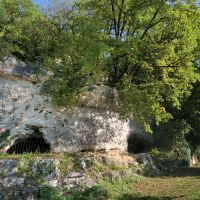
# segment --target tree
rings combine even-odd
[[[23,41],[29,37],[30,36],[25,34],[25,32],[31,28],[35,20],[39,17],[40,17],[40,13],[39,11],[34,5],[31,0],[22,0],[18,1],[12,0],[1,0],[0,3],[0,42],[1,46],[0,53],[1,56],[7,55],[12,53],[14,54],[18,54],[23,55],[24,53],[20,47],[22,45]]]
[[[121,113],[125,116],[130,116],[134,115],[135,119],[144,124],[147,129],[154,120],[157,123],[173,118],[173,111],[181,108],[181,104],[185,97],[189,96],[193,84],[199,77],[195,70],[195,61],[197,58],[196,49],[199,36],[199,10],[196,6],[195,1],[167,0],[144,0],[140,1],[132,0],[85,0],[76,3],[68,9],[61,9],[54,12],[54,20],[55,24],[59,25],[62,36],[59,38],[59,42],[62,46],[55,57],[61,60],[58,66],[53,69],[57,71],[57,78],[53,90],[58,104],[62,104],[75,103],[91,84],[105,84],[117,88],[121,96],[122,104]]]
[[[189,123],[191,127],[192,128],[189,134],[186,135],[186,138],[190,145],[193,152],[195,151],[198,146],[200,142],[200,82],[198,82],[194,85],[191,96],[187,99],[183,105],[183,108],[181,114],[181,118],[187,121],[188,125]]]
[[[32,62],[36,61],[52,70],[55,75],[52,80],[51,91],[54,97],[54,101],[59,105],[70,106],[80,103],[81,98],[92,84],[105,84],[118,89],[121,99],[121,107],[119,111],[125,117],[133,116],[139,122],[143,123],[146,129],[150,131],[150,124],[172,119],[176,112],[180,109],[182,104],[191,93],[193,84],[199,79],[195,63],[199,57],[197,47],[199,36],[199,9],[196,5],[195,0],[113,0],[81,0],[77,1],[57,0],[53,1],[47,13],[39,11],[29,0],[1,0],[0,5],[0,16],[2,20],[0,27],[1,36],[0,41],[6,54],[10,52],[24,59]]]
[[[1,32],[0,41],[1,46],[0,55],[2,56],[11,54],[16,56],[20,59],[24,61],[29,63],[33,63],[39,66],[45,63],[57,47],[55,38],[52,38],[51,29],[53,29],[51,21],[39,8],[35,6],[31,0],[2,0],[0,3],[0,17],[1,21],[0,26],[0,34]]]

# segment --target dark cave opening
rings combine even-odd
[[[8,154],[15,154],[32,153],[46,153],[50,152],[50,144],[47,143],[43,137],[42,133],[38,132],[33,132],[35,133],[25,138],[21,138],[16,140],[14,143],[7,151]]]
[[[150,135],[139,133],[138,134],[134,133],[135,134],[131,134],[128,138],[128,152],[133,153],[145,153],[150,152],[154,145],[154,143],[152,137]]]

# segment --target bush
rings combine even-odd
[[[173,147],[177,145],[177,141],[178,142],[180,143],[182,140],[185,145],[185,141],[184,141],[186,137],[189,133],[191,131],[191,127],[190,126],[186,121],[182,120],[177,120],[175,121],[170,121],[167,123],[163,123],[158,126],[155,127],[153,133],[154,140],[157,148],[168,151],[172,149]]]
[[[178,143],[171,148],[170,150],[166,151],[161,150],[157,149],[153,149],[151,153],[152,157],[158,168],[163,169],[171,169],[177,167],[186,167],[190,165],[191,153],[189,146],[185,140],[183,140],[182,143]]]
[[[177,160],[184,160],[189,163],[190,163],[191,155],[191,150],[189,145],[186,140],[181,138],[181,139],[176,142],[172,147],[171,153],[172,157],[173,157]]]
[[[189,166],[190,165],[191,155],[191,150],[189,145],[187,141],[186,142],[186,137],[189,133],[191,129],[190,125],[186,122],[183,120],[174,120],[176,121],[171,121],[167,123],[164,123],[154,129],[154,134],[153,134],[155,142],[157,149],[152,150],[152,155],[154,159],[158,163],[163,166],[168,168]]]

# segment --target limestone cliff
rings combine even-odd
[[[107,108],[108,105],[117,106],[117,101],[113,100],[117,98],[116,91],[112,91],[109,87],[101,85],[102,86],[94,86],[92,90],[90,91],[86,105],[82,107],[78,107],[68,110],[65,108],[56,108],[51,105],[51,96],[41,93],[41,89],[45,80],[48,76],[48,72],[44,71],[38,73],[37,68],[25,64],[12,56],[1,59],[0,64],[0,137],[7,129],[11,132],[6,141],[1,142],[1,151],[5,151],[19,138],[26,138],[33,134],[36,128],[42,133],[46,142],[50,144],[51,150],[56,152],[65,151],[70,152],[84,150],[89,150],[112,149],[116,148],[125,151],[127,148],[127,138],[130,133],[134,131],[136,127],[133,122],[120,119],[118,113],[111,111]],[[112,102],[106,98],[106,94],[111,95]]]

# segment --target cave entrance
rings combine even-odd
[[[33,132],[35,133],[25,138],[21,139],[17,139],[14,143],[7,151],[8,154],[15,154],[32,153],[48,153],[50,150],[50,146],[45,140],[43,137],[42,133],[38,132],[37,133]]]
[[[153,147],[154,143],[152,137],[149,135],[141,133],[133,133],[135,134],[131,134],[128,138],[128,152],[133,153],[146,153],[150,151]]]

